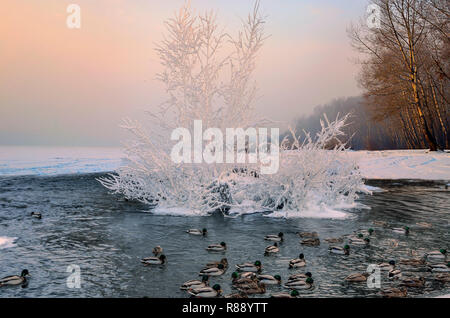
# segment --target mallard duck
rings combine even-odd
[[[410,228],[407,226],[405,226],[401,228],[393,228],[392,230],[394,233],[408,235],[410,231]]]
[[[311,238],[309,239],[305,239],[301,241],[302,246],[303,245],[310,246],[319,246],[320,244],[320,239],[316,238]]]
[[[298,258],[290,260],[289,265],[289,269],[302,267],[306,266],[306,261],[303,253],[301,253]]]
[[[438,251],[433,251],[425,254],[426,259],[429,260],[442,260],[446,259],[447,253],[446,249],[441,249]]]
[[[416,225],[422,228],[432,228],[432,224],[425,222],[417,222]]]
[[[164,249],[159,246],[155,246],[157,247],[153,248],[152,253],[156,256],[160,255],[161,253],[162,255],[163,250]]]
[[[252,272],[248,272],[240,274],[236,272],[233,272],[232,275],[232,283],[234,287],[236,287],[240,285],[243,285],[255,282],[257,282],[257,278],[256,274]]]
[[[9,286],[20,285],[25,286],[27,282],[27,277],[31,276],[28,271],[29,270],[26,269],[22,270],[22,271],[20,276],[16,275],[7,276],[0,279],[0,287],[5,286]]]
[[[384,227],[388,227],[388,223],[384,221],[373,221],[372,223],[375,225]]]
[[[148,257],[141,259],[141,262],[145,265],[161,265],[166,263],[167,262],[166,257],[164,254],[162,254],[158,257]]]
[[[402,277],[402,274],[400,270],[396,268],[396,264],[395,261],[391,260],[389,263],[391,266],[391,268],[388,273],[388,278],[391,280],[396,280]]]
[[[447,262],[447,264],[429,264],[428,267],[432,272],[450,272],[450,262]]]
[[[399,264],[409,266],[420,266],[425,265],[425,260],[423,259],[417,258],[413,258],[411,259],[400,259]]]
[[[210,276],[204,275],[201,281],[199,280],[190,280],[184,283],[183,284],[180,288],[181,290],[196,289],[210,286],[208,281]]]
[[[333,243],[335,244],[336,243],[343,243],[344,239],[343,241],[343,238],[339,237],[340,238],[328,238],[324,240],[328,243],[334,244]]]
[[[299,296],[299,292],[298,291],[294,289],[289,293],[284,292],[280,293],[273,294],[269,297],[274,298],[295,298]]]
[[[273,245],[269,246],[268,245],[265,249],[265,253],[264,254],[265,256],[278,253],[279,251],[278,244],[275,242]]]
[[[289,281],[285,283],[284,287],[289,289],[306,290],[313,288],[313,286],[314,280],[311,278],[309,277],[305,280],[303,280]]]
[[[441,274],[437,274],[435,277],[436,280],[442,282],[446,283],[450,282],[450,273],[439,273]]]
[[[40,219],[42,218],[42,214],[38,212],[31,212],[31,216],[35,218]]]
[[[205,228],[201,229],[203,230],[195,229],[190,229],[185,232],[192,235],[201,236],[206,236],[207,234],[207,229]]]
[[[355,273],[348,275],[345,279],[345,281],[352,282],[363,282],[367,281],[367,277],[370,275],[367,273]]]
[[[350,251],[350,247],[349,245],[345,245],[342,249],[342,247],[335,246],[329,247],[329,252],[334,254],[345,255],[349,255]]]
[[[395,261],[391,260],[392,261],[386,262],[388,263],[384,262],[377,264],[380,270],[385,271],[387,271],[392,269],[392,264],[395,264]]]
[[[209,268],[218,267],[219,264],[221,264],[226,268],[228,267],[228,263],[227,258],[222,258],[220,261],[216,262],[211,262],[206,264],[205,268]]]
[[[284,239],[284,235],[281,231],[278,235],[266,235],[264,238],[265,240],[278,242],[282,242]]]
[[[253,283],[245,285],[240,285],[240,286],[236,288],[241,292],[249,295],[254,294],[262,294],[266,293],[266,288],[264,283],[255,282],[257,283]]]
[[[273,275],[275,276],[267,275],[258,275],[257,278],[258,279],[260,283],[264,283],[266,285],[277,285],[281,283],[281,276],[279,275]]]
[[[371,235],[375,233],[373,232],[375,232],[373,228],[370,228],[366,230],[359,230],[358,233],[366,236],[370,236]]]
[[[362,246],[362,245],[366,246],[370,244],[370,239],[366,237],[366,238],[363,239],[359,238],[351,238],[350,237],[349,242],[351,245],[355,245]]]
[[[305,279],[310,278],[312,278],[312,274],[309,272],[307,272],[303,274],[296,274],[289,276],[288,281],[307,280]]]
[[[296,234],[302,238],[318,238],[318,233],[316,232],[300,232]]]
[[[205,249],[208,251],[219,252],[224,251],[228,248],[227,247],[225,242],[221,242],[220,244],[214,244],[210,245]]]
[[[218,266],[216,267],[206,268],[201,270],[199,274],[201,276],[205,275],[208,276],[220,276],[224,274],[225,270],[225,268],[223,264],[218,264]]]
[[[194,297],[199,298],[212,298],[220,296],[222,292],[221,288],[219,284],[215,284],[213,287],[204,287],[196,289],[190,289],[189,288],[188,293]]]
[[[390,288],[380,291],[380,293],[381,295],[386,298],[394,298],[405,297],[407,296],[407,292],[406,288],[400,288],[402,289],[394,288]]]
[[[421,288],[424,287],[425,283],[425,279],[422,277],[406,277],[400,279],[400,286],[417,288]]]
[[[260,261],[255,261],[255,263],[254,264],[248,263],[240,264],[236,265],[236,269],[239,271],[244,272],[260,272],[262,268],[262,265]]]

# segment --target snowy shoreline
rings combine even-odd
[[[95,173],[110,172],[115,170],[121,166],[123,154],[121,148],[79,147],[75,148],[49,147],[22,147],[0,146],[0,176],[9,176],[32,175],[48,176],[70,174]],[[377,180],[383,179],[390,180],[411,180],[450,181],[450,153],[439,152],[433,153],[426,150],[390,150],[388,151],[350,151],[345,153],[351,158],[356,161],[360,168],[362,176],[366,179]]]

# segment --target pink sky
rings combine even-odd
[[[154,50],[155,45],[161,38],[164,20],[183,4],[183,0],[158,1],[154,0],[38,0],[2,0],[2,16],[0,20],[0,144],[61,145],[118,145],[123,138],[118,124],[123,117],[142,118],[143,112],[162,102],[165,96],[162,85],[155,80],[155,74],[161,69]],[[259,86],[260,99],[257,108],[260,113],[272,119],[286,121],[310,112],[314,106],[325,103],[336,97],[356,95],[360,93],[355,78],[359,69],[350,59],[356,55],[350,46],[345,32],[351,21],[355,21],[366,12],[364,1],[358,0],[334,1],[330,0],[308,1],[284,0],[278,1],[262,0],[261,7],[267,17],[266,32],[271,35],[261,53],[255,78]],[[254,4],[252,0],[191,0],[192,7],[202,10],[217,8],[220,22],[232,32],[239,26],[239,18],[245,17]],[[66,24],[66,8],[72,2],[81,6],[82,29],[67,29]]]

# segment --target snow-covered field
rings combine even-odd
[[[79,173],[87,173],[112,171],[118,168],[122,162],[123,152],[118,148],[73,147],[69,148],[61,147],[17,147],[1,146],[0,151],[0,175],[53,175]],[[357,161],[364,177],[370,179],[411,179],[434,180],[450,180],[450,153],[437,152],[433,153],[426,150],[393,150],[391,151],[349,151],[349,156]]]
[[[357,161],[361,170],[363,176],[368,179],[410,179],[433,180],[450,180],[450,153],[440,152],[430,152],[427,150],[393,150],[389,151],[353,151],[348,154]]]

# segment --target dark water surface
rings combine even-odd
[[[408,257],[412,254],[445,248],[449,249],[450,190],[445,190],[443,183],[403,184],[396,182],[379,182],[375,183],[387,191],[361,197],[360,202],[372,208],[353,212],[351,218],[343,220],[317,219],[275,219],[256,214],[233,218],[225,218],[219,215],[207,217],[181,217],[152,215],[144,205],[123,200],[108,193],[95,179],[98,174],[47,177],[0,177],[0,237],[16,237],[14,246],[0,249],[0,277],[19,273],[26,267],[32,276],[27,287],[0,287],[0,297],[187,297],[179,288],[184,281],[198,277],[198,271],[208,262],[227,257],[231,267],[222,277],[212,279],[212,283],[219,282],[227,294],[231,291],[230,276],[235,264],[248,261],[262,260],[265,274],[280,274],[284,280],[291,274],[303,270],[287,270],[288,261],[302,252],[306,255],[307,265],[305,270],[313,273],[315,287],[312,291],[301,293],[305,296],[333,297],[376,296],[378,289],[368,289],[366,284],[347,284],[342,280],[352,272],[364,272],[369,264]],[[352,233],[370,227],[376,228],[369,248],[353,248],[349,257],[330,255],[324,239]],[[413,270],[401,267],[404,273],[426,277],[426,287],[418,290],[409,289],[410,296],[434,296],[449,293],[449,286],[436,282],[432,274],[424,269]],[[285,232],[285,240],[277,257],[263,257],[264,247],[270,244],[262,239],[265,234]],[[150,256],[152,248],[161,244],[168,259],[167,266],[145,267],[139,261],[142,256]],[[319,247],[303,247],[295,233],[300,231],[317,231],[323,241]],[[73,264],[81,267],[81,289],[67,288],[67,266]],[[408,236],[395,234],[390,229],[372,225],[373,220],[387,221],[390,227],[410,226],[412,233]],[[205,251],[207,244],[227,242],[228,250],[225,254],[212,254]],[[189,228],[208,228],[207,238],[190,236],[183,232]],[[382,287],[397,286],[383,274]],[[416,222],[429,222],[434,226],[430,229],[420,229]],[[44,217],[40,220],[29,217],[32,211],[41,211]],[[391,238],[400,243],[394,248],[389,246]],[[280,291],[283,287],[274,287],[272,291]]]

